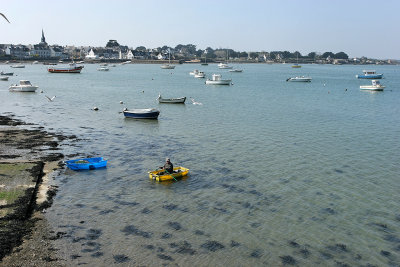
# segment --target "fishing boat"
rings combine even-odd
[[[106,160],[102,157],[96,157],[92,158],[87,158],[77,159],[65,161],[67,167],[71,169],[72,170],[91,170],[101,168],[105,168],[107,164],[107,160]]]
[[[80,73],[84,66],[77,66],[75,62],[71,62],[68,67],[54,68],[48,68],[48,72],[53,73]]]
[[[362,85],[360,86],[360,90],[364,90],[377,91],[383,91],[385,87],[386,86],[381,85],[380,82],[380,81],[375,80],[371,80],[372,84],[370,85]]]
[[[223,80],[221,74],[213,74],[212,77],[212,79],[207,79],[205,83],[209,85],[230,85],[231,83],[231,79],[229,79]]]
[[[174,98],[162,98],[161,94],[160,93],[157,99],[159,103],[175,103],[173,104],[185,103],[186,97]]]
[[[32,85],[30,81],[26,80],[20,80],[19,82],[19,86],[18,84],[12,85],[9,87],[9,91],[22,92],[35,92],[38,88],[38,86]]]
[[[300,76],[295,77],[289,78],[285,81],[294,82],[311,82],[312,78],[310,77]]]
[[[12,65],[9,67],[14,68],[25,68],[25,65],[19,64],[15,65]]]
[[[375,70],[363,70],[363,75],[356,75],[356,78],[361,79],[381,79],[383,76],[383,74],[377,74]]]
[[[126,118],[145,119],[157,119],[159,115],[160,111],[156,109],[152,108],[148,108],[150,109],[134,109],[130,110],[126,109],[123,110],[123,113]]]
[[[179,166],[178,167],[174,167],[173,171],[174,172],[170,174],[166,173],[164,169],[161,169],[153,171],[147,172],[149,173],[149,177],[150,179],[158,181],[158,182],[175,180],[179,179],[188,175],[189,171],[189,169]]]
[[[169,61],[169,63],[168,64],[164,64],[160,66],[162,69],[173,69],[176,67],[173,65],[171,65],[170,60],[170,49],[168,49]]]
[[[13,72],[5,72],[1,71],[0,74],[0,75],[7,76],[13,76]]]
[[[8,81],[9,77],[10,76],[0,76],[0,80],[3,81]]]
[[[201,71],[198,72],[198,73],[193,76],[196,78],[205,78],[205,73]]]

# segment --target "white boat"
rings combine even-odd
[[[311,82],[312,78],[310,77],[300,76],[295,77],[289,78],[285,81],[294,82]]]
[[[379,81],[375,80],[372,80],[372,85],[362,85],[360,86],[360,90],[364,90],[379,91],[383,91],[385,87],[386,86],[381,85]]]
[[[9,76],[0,76],[0,80],[3,81],[8,81]]]
[[[9,91],[27,92],[35,92],[38,88],[38,86],[32,85],[30,81],[26,80],[20,80],[19,85],[16,84],[9,87]]]
[[[199,73],[199,70],[196,69],[194,70],[188,74],[192,75],[195,75]]]
[[[38,64],[40,62],[38,61],[33,61],[32,64]]]
[[[169,58],[169,62],[168,64],[164,64],[160,66],[162,69],[173,69],[176,67],[173,65],[171,65],[170,60],[170,49],[168,49]]]
[[[205,73],[201,71],[198,72],[198,73],[193,76],[196,78],[205,78]]]
[[[234,67],[227,65],[229,64],[223,63],[219,63],[218,65],[219,69],[231,69]]]
[[[209,85],[230,85],[231,83],[231,79],[223,80],[221,74],[214,74],[213,73],[211,81],[210,79],[206,80],[206,82],[205,83]]]
[[[103,66],[97,69],[99,71],[109,71],[109,68],[105,66]]]
[[[108,66],[108,64],[106,63],[101,63],[100,66]]]
[[[15,65],[11,65],[10,67],[15,68],[25,68],[25,65],[19,64]]]

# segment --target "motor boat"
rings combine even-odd
[[[205,78],[205,73],[201,71],[198,72],[198,73],[193,76],[196,78]]]
[[[219,69],[231,69],[234,67],[227,65],[229,64],[223,63],[219,63],[218,65]]]
[[[199,70],[196,69],[194,70],[188,74],[192,75],[195,75],[199,73]]]
[[[231,83],[231,79],[225,79],[227,80],[222,79],[222,78],[221,74],[214,74],[213,73],[211,81],[210,79],[207,79],[205,83],[209,85],[230,85]]]
[[[109,71],[109,68],[105,66],[102,66],[97,69],[99,71]]]
[[[300,76],[295,77],[289,78],[285,81],[294,82],[311,82],[312,78],[310,77]]]
[[[377,74],[375,70],[363,70],[363,75],[356,75],[356,78],[361,79],[382,79],[383,75],[384,74]]]
[[[20,80],[19,82],[19,86],[18,84],[12,85],[9,87],[9,91],[24,92],[35,92],[38,88],[38,86],[32,85],[30,81],[26,80]]]
[[[75,62],[73,62],[69,64],[69,67],[53,68],[48,68],[48,72],[53,73],[80,73],[84,66],[77,66]]]
[[[380,81],[375,80],[371,80],[372,84],[370,85],[362,85],[360,86],[360,90],[364,90],[377,91],[383,91],[385,87],[386,86],[381,85],[380,82]]]
[[[173,104],[185,103],[186,97],[174,98],[162,98],[161,94],[160,93],[157,99],[159,103],[175,103]]]

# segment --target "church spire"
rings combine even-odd
[[[45,41],[44,32],[42,28],[42,33],[41,42],[45,43]]]

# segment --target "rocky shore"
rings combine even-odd
[[[57,187],[52,185],[51,174],[62,166],[63,155],[59,147],[62,142],[67,139],[75,139],[75,136],[66,136],[45,131],[42,127],[28,124],[14,118],[12,114],[0,115],[0,266],[64,266],[61,260],[56,257],[57,253],[51,242],[59,237],[49,227],[44,216],[45,209],[51,206],[52,200],[57,191]]]

